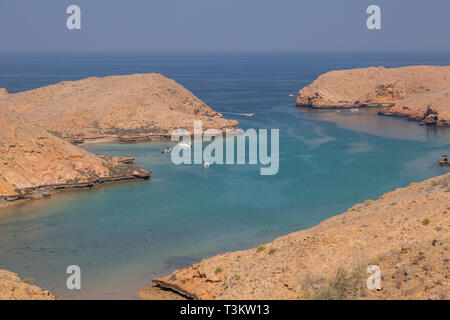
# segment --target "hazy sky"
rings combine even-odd
[[[0,52],[107,51],[395,51],[438,51],[450,52],[450,0],[444,0],[232,0],[0,0]],[[366,9],[371,4],[380,5],[382,15],[382,30],[369,31],[366,27]],[[66,8],[72,4],[80,5],[82,13],[82,29],[70,31],[66,28]]]

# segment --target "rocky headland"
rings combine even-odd
[[[173,129],[184,128],[193,131],[194,120],[203,120],[203,130],[212,128],[222,130],[237,127],[238,121],[225,119],[190,92],[174,81],[159,74],[136,74],[122,76],[94,77],[76,81],[68,81],[28,91],[11,94],[4,89],[0,89],[0,162],[0,207],[21,199],[46,197],[55,189],[90,186],[100,183],[127,179],[148,178],[150,173],[134,165],[131,158],[120,159],[101,155],[95,155],[72,145],[87,142],[137,142],[163,138],[169,138]]]
[[[55,297],[48,291],[40,288],[30,283],[30,281],[26,279],[22,279],[15,273],[10,272],[5,270],[0,270],[0,300],[55,300]]]
[[[432,125],[444,127],[450,126],[450,66],[410,66],[408,67],[394,68],[374,67],[359,69],[332,71],[319,76],[313,83],[299,91],[296,105],[320,108],[381,107],[380,115],[398,116],[411,120],[419,121],[425,125]]]
[[[137,74],[124,76],[96,77],[70,82],[66,82],[20,93],[9,94],[6,89],[0,88],[0,207],[8,206],[29,199],[39,199],[48,197],[56,190],[71,188],[89,187],[106,182],[136,179],[148,179],[152,173],[134,165],[132,157],[119,158],[93,154],[74,145],[90,141],[137,142],[170,137],[172,130],[182,127],[193,132],[194,120],[203,120],[203,129],[218,129],[223,131],[237,127],[238,121],[225,119],[190,92],[174,81],[166,78],[159,74]],[[17,274],[4,270],[0,270],[0,300],[15,300],[54,299],[53,295],[21,279]]]
[[[92,77],[77,81],[68,81],[24,92],[9,94],[0,91],[0,104],[22,114],[55,135],[74,143],[81,143],[91,140],[108,140],[118,142],[137,142],[170,137],[172,130],[179,128],[184,128],[192,132],[195,120],[203,120],[203,129],[216,129],[224,131],[229,128],[237,128],[238,122],[234,120],[227,120],[178,83],[159,74],[136,74],[131,75],[100,77]]]
[[[195,299],[402,299],[450,299],[450,173],[386,193],[375,201],[369,200],[354,206],[344,213],[329,219],[312,228],[287,235],[253,249],[223,254],[206,259],[187,268],[175,271],[171,275],[153,280],[160,287],[173,290],[187,297]],[[369,265],[377,265],[381,270],[381,290],[369,290],[365,288],[369,275],[366,271]]]
[[[55,136],[44,129],[34,124],[27,118],[0,104],[0,206],[9,205],[22,199],[39,198],[50,196],[51,192],[58,189],[92,186],[99,183],[126,179],[149,178],[151,173],[119,158],[93,154]]]

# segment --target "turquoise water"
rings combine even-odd
[[[284,234],[312,226],[329,217],[344,211],[355,203],[377,198],[384,192],[449,171],[435,165],[435,160],[450,149],[450,131],[419,127],[416,123],[376,116],[376,110],[364,110],[358,113],[298,109],[290,95],[313,80],[319,74],[331,69],[377,65],[394,66],[410,64],[450,64],[450,58],[442,55],[345,55],[270,54],[150,55],[134,55],[30,56],[0,56],[0,87],[5,87],[11,92],[29,89],[51,83],[93,75],[120,74],[139,72],[160,72],[178,81],[218,111],[232,113],[255,112],[255,118],[234,115],[242,128],[280,128],[280,170],[276,176],[259,176],[259,166],[215,166],[205,169],[201,166],[176,166],[171,163],[170,155],[159,152],[167,143],[86,145],[89,151],[119,156],[134,156],[137,164],[153,172],[153,180],[105,185],[88,190],[65,192],[46,200],[30,202],[0,211],[0,269],[8,269],[34,279],[34,283],[50,290],[61,298],[136,298],[138,290],[150,282],[152,277],[165,275],[176,269],[206,257],[230,250],[249,248]],[[80,265],[82,272],[82,291],[69,291],[65,287],[67,265]]]

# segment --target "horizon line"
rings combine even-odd
[[[296,50],[222,50],[204,50],[76,50],[78,51],[70,50],[57,50],[53,51],[39,50],[34,51],[24,50],[0,51],[0,54],[221,54],[254,54],[259,53],[270,54],[270,53],[277,54],[288,53],[295,54],[450,54],[450,51],[441,50],[443,51],[435,50],[437,51],[423,50],[395,50],[387,51],[379,50],[375,51],[363,50]]]

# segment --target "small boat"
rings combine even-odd
[[[210,163],[206,161],[204,163],[204,168],[209,168],[210,167]]]
[[[172,149],[171,147],[168,147],[164,148],[161,152],[161,154],[168,153],[169,153],[173,150]]]
[[[249,117],[254,117],[255,115],[255,113],[245,113],[242,115]]]
[[[350,111],[356,113],[356,112],[360,112],[361,111],[357,108],[351,108]]]
[[[440,160],[438,160],[438,164],[443,167],[446,166],[450,167],[450,165],[449,156],[447,155],[442,155],[442,159]]]
[[[181,143],[178,145],[182,148],[187,148],[185,149],[191,148],[191,144],[187,143]]]
[[[118,162],[124,164],[133,164],[133,163],[135,159],[136,158],[128,157],[120,157],[119,159],[118,157]]]

